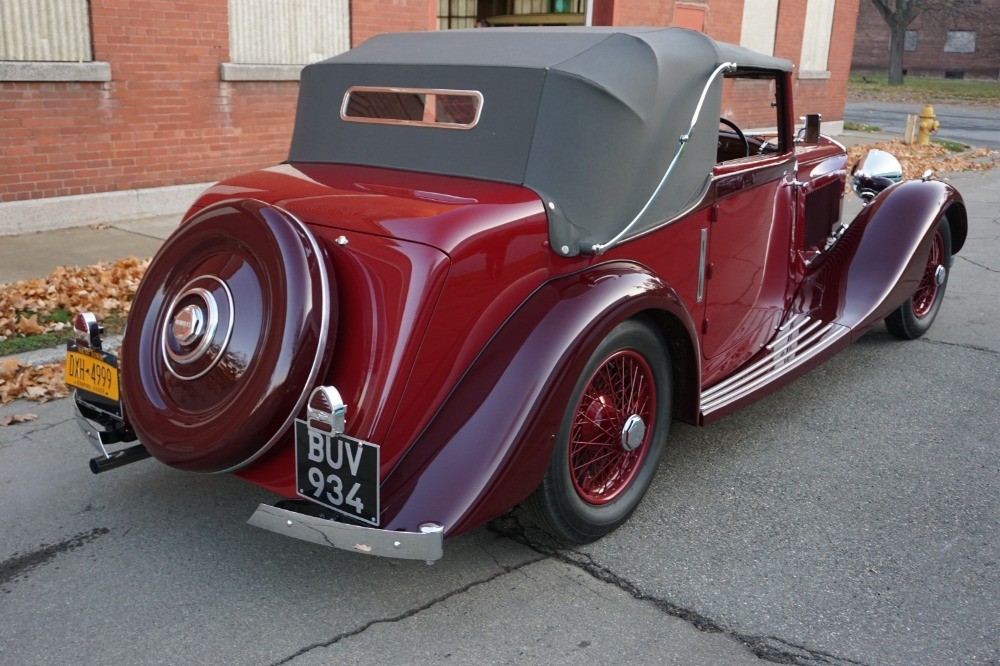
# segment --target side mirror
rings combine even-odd
[[[805,143],[819,143],[821,120],[821,114],[807,114],[805,117],[804,140]]]
[[[898,160],[888,152],[874,149],[868,151],[854,166],[851,171],[851,184],[852,188],[865,204],[869,203],[876,195],[893,184],[902,180],[902,168]]]

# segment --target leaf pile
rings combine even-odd
[[[64,364],[56,363],[39,366],[31,366],[23,364],[17,359],[6,359],[0,363],[0,406],[5,405],[17,399],[26,399],[38,402],[45,402],[68,395],[68,389],[64,381]]]
[[[62,308],[71,312],[90,311],[100,319],[114,312],[123,316],[127,314],[140,279],[151,260],[130,257],[112,262],[103,262],[87,267],[60,267],[44,278],[22,280],[8,284],[0,284],[0,341],[13,336],[22,336],[61,331],[69,325],[63,322],[48,321],[46,315]]]
[[[895,140],[855,146],[848,149],[848,162],[852,167],[869,149],[878,149],[888,152],[898,159],[903,169],[904,179],[917,179],[928,169],[933,169],[935,173],[944,172],[989,170],[996,163],[996,154],[985,148],[978,149],[959,154],[950,153],[945,147],[933,143],[926,146],[908,145],[899,140]]]

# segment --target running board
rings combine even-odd
[[[774,338],[765,346],[759,359],[732,376],[702,391],[701,398],[701,422],[706,423],[731,412],[741,403],[764,395],[789,382],[834,353],[837,349],[831,349],[838,341],[845,345],[849,340],[850,329],[834,323],[825,323],[802,314],[792,314],[776,332]]]

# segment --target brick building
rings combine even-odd
[[[965,0],[956,10],[947,12],[926,12],[916,18],[906,31],[903,58],[904,74],[956,78],[1000,79],[1000,26],[996,18],[1000,12],[1000,0]],[[862,0],[858,15],[852,67],[855,71],[884,73],[888,70],[889,29],[876,8],[869,0]]]
[[[736,43],[794,61],[797,113],[822,112],[829,132],[839,131],[843,110],[858,0],[372,0],[14,0],[0,0],[0,235],[183,210],[206,183],[281,161],[287,153],[301,67],[349,48],[380,32],[468,27],[484,20],[494,29],[520,24],[675,25],[701,30],[718,40]]]

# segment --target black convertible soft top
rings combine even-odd
[[[383,34],[348,52],[304,68],[289,161],[357,164],[476,178],[524,185],[539,194],[547,206],[551,242],[558,253],[571,256],[613,238],[638,214],[657,187],[691,121],[698,100],[713,71],[722,63],[734,62],[739,69],[791,71],[792,63],[715,41],[701,33],[675,28],[611,28],[508,28]],[[470,130],[349,122],[339,116],[345,94],[353,86],[392,87],[480,91],[483,97],[480,121]],[[699,121],[671,175],[647,211],[629,231],[629,237],[682,212],[702,198],[715,160],[722,77],[711,85]]]

